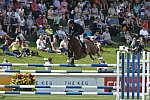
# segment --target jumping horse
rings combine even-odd
[[[90,56],[91,60],[93,60],[95,59],[91,56],[96,54],[100,57],[99,53],[98,55],[98,50],[94,44],[89,39],[85,38],[84,41],[84,42],[86,46],[86,52],[87,52],[86,54],[83,50],[83,48],[81,44],[80,40],[78,40],[73,34],[71,37],[70,35],[67,39],[68,48],[67,51],[67,63],[70,64],[74,64],[74,60],[79,60],[86,57],[88,54]]]

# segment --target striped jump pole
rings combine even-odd
[[[140,98],[140,53],[138,53],[138,57],[137,55],[138,58],[137,69],[137,99],[139,100]]]
[[[0,94],[41,94],[54,95],[117,95],[117,93],[113,92],[53,92],[39,91],[27,92],[29,91],[0,91]]]
[[[72,86],[68,85],[70,86],[62,85],[0,85],[0,88],[66,88],[79,89],[83,89],[87,88],[90,89],[88,88],[95,89],[117,89],[117,86],[73,86],[75,85]]]
[[[130,53],[128,51],[127,56],[127,99],[129,99],[129,95],[130,89],[129,91],[130,87],[130,83],[129,85],[130,81]]]
[[[149,73],[150,67],[149,69],[150,65],[150,52],[147,52],[147,61],[148,59],[149,63],[147,63],[147,94],[149,94],[150,93],[149,89],[150,90],[149,86],[150,88],[150,81],[149,77],[150,79],[149,75],[150,71]],[[148,95],[146,99],[149,100],[150,99]]]
[[[35,73],[116,73],[116,71],[112,70],[0,70],[0,72],[13,73],[22,73],[26,72]]]
[[[88,67],[86,66],[95,67],[109,67],[116,66],[116,64],[26,64],[12,63],[13,64],[9,63],[11,64],[0,63],[0,66],[28,66],[32,67],[30,66],[34,67],[32,66],[37,67],[49,67],[53,66],[66,67],[82,67],[80,66]]]
[[[125,56],[124,55],[125,53],[123,51],[122,56],[122,82],[121,83],[122,87],[121,85],[122,90],[120,91],[122,91],[122,95],[120,96],[122,96],[122,100],[124,100],[124,80],[125,82],[124,77],[124,62]]]
[[[143,66],[142,73],[142,100],[145,100],[145,50],[143,53],[143,61],[142,68]]]

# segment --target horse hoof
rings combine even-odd
[[[102,60],[103,60],[103,57],[100,57],[97,59]]]

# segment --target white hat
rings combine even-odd
[[[41,28],[44,26],[40,25],[38,26]]]

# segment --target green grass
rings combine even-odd
[[[0,95],[0,100],[42,100],[40,99],[45,100],[115,100],[115,96],[99,96],[91,95],[75,96],[53,95]],[[3,59],[6,58],[12,63],[35,63],[42,64],[44,63],[43,58],[50,57],[54,58],[52,62],[55,64],[65,64],[66,62],[66,58],[64,54],[57,54],[53,53],[39,52],[40,57],[32,56],[34,57],[27,57],[17,58],[7,55],[3,54],[1,49],[0,52],[0,62],[3,62]],[[106,50],[106,52],[102,52],[101,54],[104,58],[106,62],[106,63],[111,64],[111,63],[115,64],[116,62],[116,50],[119,48],[116,46],[104,46],[104,50]],[[88,70],[92,69],[96,69],[97,68],[87,67],[66,67],[68,68],[62,67],[52,67],[52,69],[56,69],[63,70],[63,69],[70,70],[84,70],[84,69]],[[95,64],[99,63],[99,60],[97,59],[93,62],[91,61],[89,56],[88,56],[85,58],[74,62],[77,64]],[[11,69],[18,69],[23,70],[32,69],[43,69],[45,68],[29,67],[12,67]],[[146,49],[149,50],[150,50],[150,46],[146,46]],[[35,47],[31,47],[31,50],[36,50],[36,48]],[[96,56],[93,57],[97,58]]]
[[[1,97],[0,95],[0,100],[115,100],[115,96],[102,96],[88,95],[84,95],[80,96],[76,95],[76,96],[69,95],[65,96],[59,95],[20,95],[22,96],[18,95],[2,95]]]

